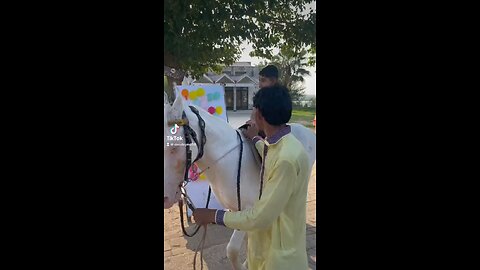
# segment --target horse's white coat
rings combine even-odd
[[[205,135],[207,139],[203,157],[196,163],[201,170],[211,166],[205,173],[215,196],[224,207],[233,211],[237,211],[237,190],[236,183],[240,148],[238,147],[219,160],[219,158],[239,144],[235,129],[223,120],[213,116],[201,108],[196,107],[205,122]],[[186,149],[182,146],[176,147],[164,147],[164,167],[165,171],[164,188],[164,208],[169,208],[178,201],[180,197],[178,185],[183,181],[185,166]],[[246,138],[240,133],[244,142],[243,150],[241,174],[240,178],[241,202],[242,209],[251,208],[259,196],[260,184],[260,169],[255,161],[254,154],[246,144]],[[169,134],[168,120],[181,119],[184,110],[191,126],[199,138],[200,132],[197,116],[185,105],[181,97],[177,97],[172,106],[168,105],[166,96],[164,107],[166,118],[164,124],[164,135]],[[311,169],[316,158],[316,135],[307,128],[298,124],[290,124],[292,128],[292,133],[304,146],[309,156]],[[245,237],[245,232],[234,231],[227,248],[227,254],[235,269],[245,269],[238,261],[238,255],[242,242]],[[192,146],[192,159],[197,156],[198,150],[196,146]],[[177,136],[184,136],[182,128]]]

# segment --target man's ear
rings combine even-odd
[[[258,119],[264,121],[265,121],[263,116],[260,111],[261,110],[256,109],[255,114],[256,119]]]

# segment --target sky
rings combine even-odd
[[[314,67],[310,67],[306,69],[311,72],[311,76],[304,76],[305,80],[304,85],[306,87],[305,92],[305,94],[310,95],[315,95],[316,91],[316,64]],[[255,57],[250,57],[249,54],[253,49],[251,45],[245,42],[243,42],[241,47],[243,50],[242,55],[239,61],[244,62],[251,62],[253,66],[259,63],[264,59],[262,59]],[[313,1],[313,2],[307,5],[306,6],[307,9],[312,9],[316,11],[316,1]],[[278,53],[278,49],[277,49],[272,53]],[[308,13],[308,10],[304,11]]]

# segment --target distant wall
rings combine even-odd
[[[311,107],[313,106],[312,102],[308,100],[309,101],[292,101],[293,105],[299,106],[303,106],[302,107],[306,105],[307,107]]]

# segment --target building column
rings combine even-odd
[[[236,99],[237,95],[236,94],[236,86],[234,83],[233,92],[233,104],[234,102],[233,110],[236,111],[236,102],[237,104]]]

